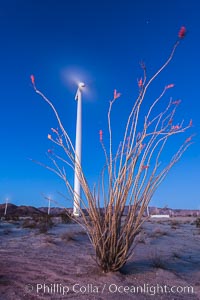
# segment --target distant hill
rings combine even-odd
[[[47,207],[43,207],[37,208],[30,206],[19,206],[9,203],[7,207],[7,215],[10,216],[18,216],[23,217],[36,215],[40,215],[48,212],[48,208]],[[149,213],[152,214],[168,214],[171,216],[200,216],[200,210],[179,209],[161,208],[153,207],[149,207]],[[66,209],[57,207],[51,207],[50,214],[54,216],[61,214],[66,212]],[[5,204],[0,204],[0,217],[4,216],[5,206]],[[125,207],[124,214],[125,215],[126,215],[128,211],[128,207]],[[73,212],[72,208],[68,208],[67,211],[71,213]],[[104,209],[102,207],[101,211],[103,212]]]
[[[66,209],[58,207],[51,207],[50,212],[51,215],[58,215],[62,213],[66,212]],[[42,212],[44,213],[48,213],[48,207],[39,207],[38,209]],[[67,209],[68,211],[69,213],[69,211],[72,212],[72,209]]]
[[[38,209],[34,207],[30,206],[17,206],[13,204],[9,203],[8,202],[7,211],[6,215],[14,216],[15,215],[23,217],[28,216],[39,215],[43,213]],[[5,208],[5,204],[0,204],[0,216],[4,216]]]

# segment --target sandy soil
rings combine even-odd
[[[19,223],[0,222],[0,300],[38,299],[112,299],[200,299],[200,229],[195,226],[193,218],[175,218],[168,220],[151,220],[145,223],[142,231],[138,237],[138,242],[134,255],[121,272],[103,274],[94,261],[94,252],[87,236],[78,224],[59,224],[51,229],[45,234],[40,234],[34,229],[22,229]]]

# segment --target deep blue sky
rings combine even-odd
[[[83,112],[83,167],[90,183],[97,180],[97,175],[104,162],[103,152],[99,143],[98,131],[103,128],[105,143],[108,139],[106,119],[108,105],[115,88],[123,94],[113,111],[114,142],[119,142],[123,122],[138,92],[137,80],[142,74],[139,64],[141,60],[145,61],[149,78],[167,57],[182,25],[186,26],[188,33],[178,49],[173,61],[169,67],[153,85],[147,103],[157,96],[166,84],[175,83],[175,88],[169,91],[168,96],[183,99],[179,111],[179,116],[187,121],[193,119],[194,126],[191,131],[196,133],[195,142],[169,174],[167,178],[156,193],[151,203],[158,206],[168,205],[173,208],[200,208],[199,180],[200,176],[200,144],[199,140],[200,120],[199,116],[200,110],[199,76],[200,64],[199,56],[200,50],[200,2],[195,0],[170,0],[166,1],[156,0],[117,0],[88,0],[82,1],[46,0],[0,0],[0,35],[1,39],[0,56],[0,71],[1,75],[0,90],[1,107],[0,114],[1,143],[0,152],[0,200],[2,204],[7,196],[12,203],[40,206],[47,205],[40,193],[50,194],[61,203],[65,203],[57,195],[57,191],[65,192],[64,184],[53,174],[32,162],[27,158],[33,158],[40,161],[46,161],[45,153],[51,144],[47,137],[51,127],[56,127],[56,121],[49,107],[34,92],[30,83],[30,73],[35,75],[37,85],[54,103],[61,115],[63,121],[74,142],[75,136],[76,104],[74,97],[76,90],[75,78],[85,81],[88,85],[89,93],[84,95]],[[186,138],[182,136],[170,145],[171,151]]]

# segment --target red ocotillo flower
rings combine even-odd
[[[34,75],[32,75],[30,76],[32,84],[35,85],[35,79]]]
[[[187,143],[191,141],[192,139],[192,137],[188,137],[185,141],[185,143]]]
[[[120,97],[121,95],[121,93],[118,93],[116,89],[114,91],[114,97],[113,95],[114,100]]]
[[[142,168],[142,170],[148,169],[150,167],[147,165],[143,165]]]
[[[183,26],[182,26],[179,31],[178,36],[181,40],[182,39],[185,37],[186,33],[186,28]]]
[[[46,151],[50,154],[52,154],[54,152],[50,149],[49,149]]]
[[[191,118],[189,125],[191,127],[193,124],[193,122]]]
[[[174,125],[176,126],[173,126],[170,128],[174,131],[179,130],[181,127],[178,125]]]
[[[104,141],[103,140],[103,131],[101,129],[99,132],[100,142]]]
[[[166,86],[166,89],[173,88],[174,86],[174,84],[170,84]]]
[[[142,77],[138,82],[138,86],[140,89],[143,85]]]
[[[173,120],[174,119],[170,119],[168,123],[170,126],[172,124]]]
[[[181,100],[177,100],[171,103],[174,105],[179,105],[181,102]]]

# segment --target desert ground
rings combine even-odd
[[[133,256],[120,272],[105,274],[100,270],[95,261],[94,251],[87,236],[81,226],[75,223],[63,224],[57,221],[54,226],[43,232],[37,228],[25,228],[29,226],[22,226],[22,220],[12,221],[1,220],[0,225],[0,300],[41,299],[116,299],[200,299],[200,228],[195,224],[196,217],[173,217],[169,219],[151,219],[144,224],[140,233],[137,237],[137,245]]]

